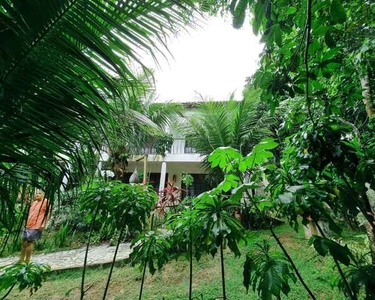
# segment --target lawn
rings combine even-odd
[[[308,245],[308,241],[304,238],[302,230],[296,233],[285,224],[276,228],[277,232],[307,283],[318,299],[345,299],[338,290],[331,287],[331,283],[335,280],[338,274],[330,257],[321,257]],[[189,275],[188,262],[182,258],[177,261],[172,261],[165,266],[161,272],[157,272],[154,276],[148,275],[146,280],[143,299],[165,299],[171,300],[188,298],[188,285]],[[58,273],[53,273],[49,275],[47,280],[37,292],[31,296],[25,291],[19,293],[15,290],[8,299],[79,299],[81,270],[71,270]],[[213,259],[207,255],[198,262],[194,261],[194,296],[198,299],[214,299],[221,296],[221,286],[220,263],[218,256]],[[139,288],[141,281],[141,273],[138,268],[134,268],[123,262],[114,271],[109,292],[107,299],[138,299]],[[244,257],[236,258],[227,250],[225,260],[228,300],[259,299],[258,295],[251,290],[247,296],[245,289],[242,285],[242,266]],[[88,269],[86,280],[87,293],[85,298],[91,300],[102,299],[109,270],[108,266]],[[298,282],[293,284],[288,299],[308,299],[307,295],[301,284]],[[267,230],[255,232],[250,232],[249,241],[252,242],[267,239],[274,243]],[[241,248],[244,254],[248,246],[242,245]]]

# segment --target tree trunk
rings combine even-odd
[[[362,196],[363,199],[367,205],[365,205],[368,212],[368,216],[367,221],[364,225],[367,235],[369,239],[369,245],[371,253],[372,263],[374,266],[375,264],[375,227],[374,229],[375,221],[375,216],[374,212],[375,202],[375,191],[370,188],[369,188],[367,192]],[[373,224],[369,223],[372,222]]]
[[[92,234],[95,221],[101,205],[103,198],[104,197],[100,197],[96,209],[90,224],[89,235],[86,247],[85,255],[84,259],[84,263],[82,273],[81,287],[80,300],[83,300],[85,293],[84,287],[85,277],[87,262],[89,248]]]
[[[371,253],[372,264],[375,265],[375,237],[373,229],[369,222],[367,221],[364,225],[364,226],[366,230],[367,235],[369,239],[369,245]]]
[[[113,259],[108,277],[107,282],[104,293],[103,298],[103,300],[107,299],[106,298],[109,287],[113,270],[115,264],[118,251],[126,226],[126,222],[124,220],[124,223],[123,223],[119,237],[117,241],[115,252],[113,258]]]
[[[223,299],[223,300],[227,300],[226,293],[225,275],[224,261],[223,246],[223,241],[221,241],[220,250],[221,269],[222,281]]]
[[[189,257],[190,255],[189,268],[189,300],[192,300],[192,293],[193,275],[193,248],[191,236],[191,233],[190,234],[190,239],[189,246],[190,250]],[[191,230],[189,231],[191,232]]]
[[[362,88],[362,91],[363,101],[365,105],[367,114],[369,117],[373,117],[375,114],[375,109],[374,105],[372,101],[372,93],[373,91],[371,90],[370,79],[368,73],[360,77],[360,80]]]

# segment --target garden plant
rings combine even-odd
[[[132,243],[131,264],[140,266],[142,272],[139,299],[143,297],[147,273],[162,272],[172,259],[185,254],[189,261],[189,299],[194,299],[193,278],[193,262],[208,254],[214,257],[219,253],[221,282],[221,299],[230,299],[226,261],[231,253],[243,263],[243,289],[262,299],[287,298],[297,284],[302,286],[308,299],[320,299],[298,265],[288,244],[277,234],[276,225],[283,221],[296,231],[304,227],[317,229],[304,247],[313,247],[317,255],[330,258],[336,275],[332,284],[340,296],[350,299],[375,299],[375,2],[368,0],[181,0],[109,1],[89,0],[3,0],[0,6],[0,256],[17,251],[28,210],[27,199],[31,197],[35,188],[44,189],[54,215],[53,242],[56,247],[65,247],[69,236],[80,235],[87,247],[81,279],[80,300],[88,294],[85,284],[88,250],[92,241],[115,240],[115,253],[103,293],[103,300],[107,297],[120,243],[126,239]],[[181,202],[180,195],[183,190],[172,185],[164,189],[163,203],[172,202],[174,209],[166,209],[157,228],[149,217],[157,206],[157,194],[147,184],[124,184],[128,158],[152,144],[163,158],[174,140],[165,130],[173,118],[182,115],[182,106],[175,104],[152,104],[147,97],[153,97],[151,80],[153,73],[143,64],[142,53],[168,52],[166,37],[188,27],[193,27],[208,15],[229,15],[235,28],[239,29],[248,21],[263,46],[257,71],[247,79],[242,101],[212,102],[201,104],[187,126],[187,140],[204,158],[204,165],[214,188]],[[0,296],[4,299],[19,289],[37,293],[48,273],[49,266],[16,264],[0,269]],[[346,228],[363,236],[364,243],[359,247],[344,239]],[[249,236],[258,234],[259,227],[268,230],[270,239],[255,242]],[[183,176],[187,192],[193,182],[187,174]],[[101,156],[105,149],[110,159],[103,163]],[[236,53],[233,47],[226,60]],[[100,168],[106,164],[107,171]]]

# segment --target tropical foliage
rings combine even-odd
[[[141,299],[147,267],[152,274],[174,256],[186,254],[190,261],[190,277],[189,296],[192,300],[192,270],[193,256],[199,259],[202,253],[220,254],[223,299],[227,299],[224,247],[240,258],[240,242],[247,242],[245,229],[235,215],[238,209],[254,214],[265,224],[283,256],[274,256],[267,242],[255,245],[244,259],[244,286],[265,299],[289,294],[291,283],[298,279],[311,299],[317,299],[293,261],[286,246],[275,233],[275,221],[281,218],[297,231],[301,224],[318,228],[309,241],[319,255],[331,257],[338,277],[336,283],[342,294],[351,299],[374,299],[375,241],[375,137],[374,133],[375,91],[375,4],[370,1],[306,0],[240,0],[152,1],[5,0],[0,3],[0,145],[0,223],[4,246],[10,239],[10,232],[19,232],[27,214],[26,200],[34,187],[47,187],[47,196],[53,203],[64,177],[71,183],[94,175],[100,146],[107,144],[115,167],[125,169],[127,155],[144,146],[151,140],[164,152],[171,139],[160,132],[181,109],[176,105],[152,104],[146,101],[148,85],[134,71],[138,66],[147,77],[149,72],[141,62],[141,53],[165,48],[164,36],[191,21],[191,11],[198,7],[213,14],[230,12],[234,28],[240,28],[249,17],[254,32],[264,45],[257,72],[248,80],[243,101],[211,102],[202,104],[190,120],[188,137],[197,151],[206,155],[206,165],[216,176],[216,187],[189,201],[180,211],[167,212],[169,231],[154,228],[148,217],[156,202],[156,194],[144,185],[126,185],[118,181],[89,183],[79,197],[81,209],[89,226],[85,261],[95,225],[106,226],[111,234],[118,233],[116,252],[124,235],[134,232],[132,263],[141,265],[143,272],[139,298]],[[31,264],[11,266],[2,273],[1,289],[11,290],[17,283],[34,291],[40,287],[44,270]],[[358,251],[340,239],[345,224],[360,230],[366,231],[368,251]],[[85,295],[85,266],[82,273],[81,300]],[[172,187],[167,201],[175,202],[178,196]],[[113,268],[112,264],[104,296],[106,297]],[[331,238],[323,223],[327,224],[335,239]]]
[[[374,203],[369,195],[374,188],[374,118],[374,95],[373,91],[375,62],[374,57],[374,4],[370,1],[269,1],[203,1],[210,12],[228,11],[232,14],[234,27],[241,27],[250,11],[253,30],[261,39],[265,46],[260,58],[260,67],[248,84],[260,90],[260,99],[268,105],[271,112],[276,112],[279,106],[286,110],[282,117],[282,121],[277,131],[279,140],[283,141],[276,167],[268,171],[269,189],[272,199],[279,201],[279,211],[295,228],[300,216],[306,225],[312,220],[317,225],[318,231],[323,237],[315,239],[313,243],[318,253],[332,255],[341,278],[341,287],[348,298],[355,299],[361,296],[358,286],[353,287],[347,279],[340,264],[348,265],[350,260],[354,265],[356,260],[347,248],[328,239],[318,222],[327,221],[331,231],[341,235],[341,228],[338,224],[339,216],[346,221],[363,219],[368,236],[370,253],[374,262]],[[361,278],[362,288],[368,291],[367,283]],[[368,265],[369,270],[373,269],[373,265]]]
[[[106,122],[106,128],[103,140],[108,141],[104,144],[109,156],[109,163],[112,170],[115,174],[116,179],[123,181],[129,157],[136,154],[148,154],[145,149],[155,147],[156,153],[164,156],[166,151],[169,150],[173,142],[173,137],[166,133],[167,126],[176,120],[183,112],[183,106],[176,103],[156,103],[155,91],[150,86],[149,82],[140,79],[141,83],[137,90],[133,88],[133,95],[128,95],[123,92],[123,98],[120,102],[116,100],[112,102],[113,113],[112,114],[113,122]]]
[[[5,295],[1,299],[5,299],[7,296],[17,284],[20,291],[25,289],[29,289],[31,296],[35,292],[42,286],[42,282],[46,279],[47,274],[50,270],[49,266],[42,264],[30,263],[26,265],[22,264],[13,264],[6,267],[0,268],[0,292],[7,291]]]
[[[142,234],[136,239],[133,242],[133,251],[131,255],[132,264],[134,265],[141,262],[141,268],[143,271],[142,280],[140,290],[139,299],[142,299],[142,295],[144,284],[147,265],[151,274],[155,274],[156,268],[160,270],[164,264],[169,260],[169,250],[170,246],[165,234],[154,230],[150,230],[149,232]]]
[[[104,121],[113,123],[112,109],[108,101],[116,99],[118,104],[122,106],[123,90],[130,96],[134,88],[140,87],[134,71],[136,65],[147,71],[141,60],[141,54],[146,52],[153,54],[160,49],[165,49],[164,37],[179,27],[187,25],[187,11],[192,9],[190,1],[114,1],[21,1],[6,0],[0,4],[0,54],[0,105],[1,127],[0,140],[2,147],[0,159],[2,192],[1,212],[13,211],[18,193],[10,195],[12,181],[33,182],[33,186],[39,186],[38,178],[45,180],[44,186],[54,184],[53,191],[59,186],[64,174],[76,169],[81,175],[88,164],[84,162],[95,157],[93,151],[101,142],[99,133],[103,131]],[[53,200],[52,193],[48,197]]]
[[[252,287],[253,291],[257,291],[259,295],[262,299],[272,299],[272,296],[280,297],[281,292],[287,296],[290,291],[290,285],[287,280],[291,280],[296,282],[296,278],[288,262],[284,256],[277,256],[271,253],[269,244],[265,241],[262,243],[258,243],[253,246],[255,246],[253,252],[247,254],[245,260],[243,273],[244,275],[244,284],[247,290]]]
[[[118,248],[126,229],[129,233],[139,232],[143,230],[147,223],[147,219],[156,201],[156,193],[149,186],[125,184],[118,181],[112,181],[110,182],[98,182],[89,187],[86,192],[81,195],[82,199],[82,211],[86,213],[87,217],[90,222],[90,230],[88,238],[84,263],[84,267],[82,275],[81,294],[81,299],[83,299],[85,291],[84,287],[85,273],[88,252],[92,233],[95,222],[99,222],[104,225],[112,229],[112,235],[116,229],[120,232],[113,261],[112,267],[108,278],[105,296],[108,289]]]
[[[189,124],[186,129],[187,138],[193,147],[197,152],[207,156],[218,147],[231,147],[238,150],[244,155],[250,152],[253,146],[263,138],[272,135],[272,126],[275,122],[274,118],[270,116],[268,112],[265,108],[259,101],[259,93],[250,88],[244,92],[244,100],[238,101],[231,99],[229,101],[217,102],[214,101],[202,102],[194,112],[192,116],[189,116]],[[211,169],[206,157],[204,164],[212,180],[215,178],[217,183],[220,179],[221,174],[218,168]]]

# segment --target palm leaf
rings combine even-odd
[[[185,130],[186,135],[189,141],[197,152],[207,157],[212,151],[219,147],[231,147],[240,151],[243,155],[247,155],[251,150],[262,138],[272,135],[271,127],[275,122],[275,118],[270,116],[266,110],[262,108],[259,99],[259,94],[255,91],[250,92],[252,93],[247,94],[244,100],[240,101],[231,100],[224,102],[216,102],[212,101],[204,102],[197,109],[192,116],[188,118],[189,124]],[[209,175],[217,179],[221,177],[222,173],[218,170],[210,168],[210,165],[205,158],[203,165]]]
[[[190,5],[189,1],[179,1],[178,5],[173,1],[97,1],[59,0],[17,1],[5,0],[0,4],[0,41],[0,50],[2,61],[0,72],[0,115],[2,119],[0,130],[0,141],[5,147],[0,159],[24,163],[28,161],[34,166],[39,165],[41,161],[30,162],[23,154],[36,152],[54,154],[64,152],[69,153],[84,131],[92,138],[92,127],[106,119],[110,110],[107,98],[121,97],[114,76],[119,76],[125,80],[128,92],[136,79],[130,67],[132,61],[140,62],[139,55],[140,51],[154,52],[162,43],[165,34],[174,30],[174,26],[185,25],[185,9]]]
[[[94,147],[99,148],[101,133],[105,122],[112,121],[112,108],[109,104],[109,99],[117,98],[122,99],[124,94],[131,94],[138,81],[133,71],[135,63],[145,69],[140,58],[142,53],[151,53],[164,48],[164,37],[179,27],[186,25],[189,14],[193,7],[191,1],[155,0],[124,0],[120,1],[80,0],[2,0],[0,4],[0,141],[2,147],[0,154],[0,163],[29,166],[36,175],[56,184],[54,180],[62,178],[62,173],[69,173],[72,166],[80,172],[84,172],[89,155],[83,154]],[[120,88],[119,79],[123,82]]]

